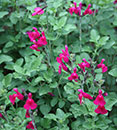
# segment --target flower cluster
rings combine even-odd
[[[59,63],[59,70],[58,70],[59,74],[61,74],[62,68],[63,70],[67,71],[68,69],[67,66],[63,62],[64,61],[65,63],[68,63],[69,62],[69,57],[71,56],[69,54],[67,45],[65,45],[65,50],[62,49],[62,53],[59,55],[59,57],[56,58],[57,62]],[[64,60],[62,61],[62,60]]]
[[[95,110],[96,113],[99,114],[106,114],[108,112],[105,108],[104,106],[106,103],[102,94],[102,90],[99,90],[99,94],[93,102],[95,105],[99,105],[98,106]],[[82,89],[78,89],[78,93],[79,92],[81,93],[79,94],[78,95],[80,103],[80,105],[81,105],[83,101],[82,100],[83,97],[88,99],[91,100],[94,98],[88,94],[84,92],[83,91]]]
[[[108,70],[107,66],[104,66],[106,65],[102,63],[106,60],[104,59],[102,59],[100,64],[97,65],[97,68],[102,68],[102,73],[106,72]]]
[[[72,16],[73,12],[78,15],[81,16],[82,3],[80,2],[78,7],[77,8],[77,3],[76,2],[72,3],[74,4],[74,7],[69,8],[69,12]],[[95,14],[93,13],[95,12],[90,9],[91,8],[91,4],[89,4],[87,8],[84,12],[83,15],[85,15],[90,14],[88,15]],[[97,13],[97,10],[96,11]]]
[[[73,81],[78,82],[77,78],[78,79],[79,78],[77,72],[76,74],[77,69],[76,66],[73,70],[74,72],[70,75],[72,76],[68,77],[68,80],[75,80]]]
[[[90,64],[87,62],[85,58],[84,58],[81,60],[85,61],[80,64],[78,64],[79,66],[83,71],[84,73],[85,71],[85,67],[90,68]]]
[[[99,94],[94,101],[94,104],[99,106],[95,109],[95,111],[96,113],[101,114],[106,114],[108,112],[105,108],[104,106],[106,103],[102,94],[102,90],[99,90]]]
[[[28,35],[30,39],[30,41],[34,43],[32,46],[29,47],[33,50],[40,51],[38,48],[39,47],[41,47],[47,44],[47,43],[44,31],[42,32],[40,33],[42,34],[39,33],[36,27],[33,27],[34,31],[34,32],[31,31],[27,32]]]
[[[82,99],[83,97],[88,99],[91,100],[94,98],[88,94],[84,92],[83,91],[82,89],[78,89],[78,93],[79,92],[81,93],[78,95],[80,103],[81,106],[82,102]]]
[[[24,96],[19,92],[17,88],[12,89],[16,92],[16,94],[10,95],[9,94],[9,99],[13,105],[14,105],[16,97],[20,100],[23,100],[24,98]]]
[[[24,109],[26,109],[26,112],[25,117],[28,118],[30,117],[30,115],[29,111],[32,110],[36,109],[37,107],[37,105],[32,98],[32,94],[30,92],[28,95],[28,99],[27,99],[25,104],[24,105]],[[23,100],[24,98],[24,96],[19,92],[17,88],[12,89],[16,92],[16,94],[10,95],[9,94],[9,99],[13,105],[14,105],[16,97],[20,100]],[[32,121],[30,121],[26,127],[28,129],[34,129],[34,127],[32,123]],[[1,117],[1,112],[0,115]]]

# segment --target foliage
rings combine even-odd
[[[13,88],[18,88],[19,92],[25,94],[32,92],[32,97],[38,106],[33,112],[33,116],[37,129],[38,130],[82,130],[86,129],[105,130],[105,129],[112,130],[116,130],[117,118],[116,112],[117,106],[117,99],[116,101],[117,93],[116,81],[117,75],[117,59],[116,55],[117,49],[117,9],[115,4],[113,4],[113,0],[97,0],[93,1],[89,0],[74,0],[78,5],[81,1],[84,5],[82,12],[87,8],[88,4],[92,4],[91,9],[98,10],[98,12],[93,15],[86,15],[81,18],[75,14],[71,16],[68,9],[73,6],[72,1],[62,0],[24,0],[1,0],[0,3],[0,78],[0,112],[3,116],[0,120],[0,130],[18,130],[20,129],[25,130],[28,122],[32,120],[31,118],[26,118],[25,115],[26,111],[23,107],[27,98],[25,95],[25,100],[21,101],[17,98],[14,106],[9,99],[9,95],[14,94]],[[83,104],[81,106],[78,97],[79,92],[77,90],[82,86],[82,82],[68,81],[69,74],[63,70],[60,76],[58,73],[58,69],[59,65],[56,60],[56,56],[57,58],[66,44],[69,47],[70,61],[74,61],[73,68],[82,62],[83,57],[89,62],[91,58],[94,66],[100,63],[102,59],[105,59],[105,64],[108,68],[108,71],[103,74],[100,69],[95,68],[95,76],[91,75],[91,70],[87,69],[89,73],[89,77],[83,85],[85,91],[95,97],[98,95],[98,89],[103,88],[103,93],[107,91],[108,96],[104,97],[106,102],[105,108],[108,110],[108,114],[103,115],[95,113],[94,111],[96,107],[91,100],[85,99]],[[40,52],[29,48],[32,44],[29,40],[27,33],[28,31],[32,31],[32,27],[37,27],[42,32],[44,30],[48,44],[40,48]],[[44,8],[44,14],[32,16],[31,15],[36,7]],[[84,80],[82,74],[79,73],[80,80]],[[80,67],[78,67],[78,71],[80,72]],[[53,96],[49,93],[55,94]],[[96,85],[93,81],[95,81]]]

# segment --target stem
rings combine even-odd
[[[34,130],[37,130],[34,120],[34,119],[31,109],[29,111],[30,116],[32,120],[32,123],[34,127]]]
[[[81,24],[82,20],[81,22],[82,19],[80,15],[80,27],[79,25],[80,31],[80,37],[79,35],[80,43],[80,51],[81,53],[81,49],[82,45],[81,47],[82,35],[82,28],[81,30],[82,22]]]

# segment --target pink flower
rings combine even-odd
[[[17,88],[12,89],[17,93],[17,97],[19,100],[23,100],[24,98],[24,96],[19,92]]]
[[[92,4],[89,4],[87,8],[84,12],[83,15],[85,15],[90,14],[88,15],[93,14],[93,11],[90,9],[91,5]]]
[[[34,129],[34,127],[32,123],[32,121],[30,121],[26,127],[28,129]]]
[[[82,5],[81,1],[78,8],[77,6],[77,3],[76,2],[72,3],[74,4],[74,7],[69,8],[69,12],[72,16],[73,12],[76,14],[80,14],[78,15],[81,16],[81,11]]]
[[[9,95],[9,99],[13,105],[14,105],[16,97],[17,97],[17,94],[12,94],[14,95]]]
[[[29,110],[26,110],[26,112],[25,117],[28,118],[30,117]]]
[[[38,48],[38,45],[34,44],[33,45],[29,47],[33,50],[40,51]]]
[[[24,108],[28,110],[32,109],[32,110],[37,108],[37,105],[32,98],[32,94],[30,92],[28,95],[28,98],[24,106]]]
[[[35,11],[32,15],[32,16],[39,15],[43,14],[44,13],[43,9],[42,9],[39,7],[38,7],[33,10]]]
[[[106,60],[104,59],[102,59],[100,64],[97,65],[98,68],[102,68],[102,73],[106,72],[108,70],[107,66],[104,66],[106,65],[102,63]]]
[[[94,98],[88,94],[84,92],[83,91],[82,89],[78,89],[78,93],[79,92],[81,93],[77,96],[79,96],[80,104],[81,106],[82,102],[82,97],[86,98],[90,100],[92,100]]]
[[[106,92],[105,91],[104,96],[108,96],[108,93]]]
[[[59,55],[60,56],[56,58],[56,59],[59,64],[59,71],[58,69],[59,74],[61,74],[62,69],[66,71],[68,70],[67,66],[63,63],[62,58],[66,64],[67,62],[68,64],[70,55],[69,54],[67,45],[65,45],[65,50],[62,49],[62,53]]]
[[[0,118],[2,118],[2,114],[0,112]]]
[[[78,76],[76,72],[77,70],[76,66],[73,70],[74,72],[70,75],[72,76],[68,77],[68,80],[75,80],[75,82],[79,82],[77,81],[78,77]]]
[[[49,92],[47,93],[51,96],[55,96],[53,93]]]
[[[85,71],[85,67],[90,68],[90,64],[87,62],[85,58],[83,58],[83,61],[85,62],[83,62],[77,65],[79,65],[79,66],[83,71],[84,73]]]
[[[106,103],[103,96],[102,95],[102,90],[99,90],[99,94],[94,101],[94,104],[97,105],[104,106]]]
[[[116,0],[112,3],[117,4],[117,0]]]
[[[80,104],[81,106],[82,102],[83,94],[81,93],[77,96],[79,97]]]
[[[108,111],[104,108],[106,107],[102,106],[99,105],[95,110],[96,113],[99,114],[106,114]]]
[[[30,39],[30,41],[34,43],[32,46],[29,47],[33,50],[40,51],[38,48],[39,47],[41,47],[47,44],[47,42],[44,31],[40,34],[35,26],[34,28],[33,26],[34,32],[31,31],[27,32],[28,35]]]

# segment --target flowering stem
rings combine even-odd
[[[34,130],[37,130],[34,120],[34,119],[31,109],[29,111],[30,116],[32,120],[32,123],[34,127]]]
[[[81,47],[82,36],[82,32],[81,28],[82,24],[81,25],[82,20],[81,22],[82,18],[80,16],[80,27],[79,25],[80,30],[80,34],[79,38],[80,42],[80,51],[81,53],[81,49],[82,45]]]

